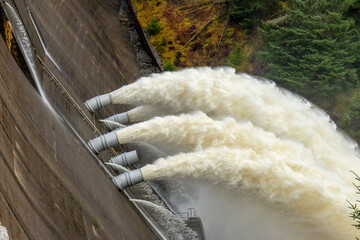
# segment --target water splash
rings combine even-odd
[[[280,204],[283,208],[317,227],[320,232],[326,233],[334,239],[350,239],[355,238],[357,230],[350,225],[354,223],[348,216],[346,199],[355,199],[355,193],[349,188],[341,186],[331,175],[315,165],[306,164],[290,158],[286,155],[275,153],[269,153],[265,154],[257,153],[250,149],[231,149],[223,146],[222,148],[210,148],[204,151],[182,154],[158,160],[155,164],[148,165],[140,169],[145,180],[169,178],[186,178],[206,180],[212,183],[226,184],[230,188],[255,194],[273,204]]]
[[[156,107],[148,105],[142,105],[140,106],[130,110],[127,112],[128,116],[130,122],[133,123],[144,121],[150,119],[155,116],[164,115],[173,111],[170,109],[158,107]]]
[[[42,80],[41,76],[42,76],[39,65],[34,48],[28,34],[22,21],[19,15],[10,3],[6,2],[5,1],[4,5],[6,13],[11,23],[12,28],[17,42],[19,46],[24,58],[27,65],[30,71],[31,75],[34,80],[37,89],[43,101],[46,105],[52,112],[57,118],[61,118],[52,106],[47,98],[42,86]]]
[[[195,240],[197,235],[193,230],[186,226],[184,222],[179,216],[175,215],[170,211],[163,207],[149,201],[138,199],[130,199],[130,201],[137,203],[139,203],[149,208],[153,209],[156,213],[160,215],[163,222],[159,223],[168,227],[164,228],[167,229],[168,233],[167,234],[170,239],[183,240]]]
[[[277,88],[275,84],[269,81],[263,81],[245,74],[236,74],[233,68],[199,68],[197,69],[187,69],[176,72],[166,72],[162,74],[154,74],[148,77],[142,77],[136,82],[118,89],[110,94],[113,103],[124,104],[136,104],[140,105],[147,104],[171,108],[173,112],[187,112],[193,110],[200,110],[213,117],[233,116],[237,121],[249,120],[255,125],[275,134],[279,138],[296,140],[301,142],[313,152],[319,159],[327,159],[326,164],[332,168],[347,169],[360,169],[360,164],[356,154],[357,143],[349,140],[336,130],[336,126],[325,113],[303,99],[286,91]],[[346,177],[348,182],[352,182],[352,176],[349,172]]]
[[[12,28],[17,41],[18,41],[19,45],[25,60],[30,70],[32,77],[34,80],[37,88],[41,96],[46,100],[41,84],[41,75],[36,64],[37,62],[35,53],[30,39],[22,22],[20,17],[15,9],[7,2],[5,2],[5,8],[11,22]]]
[[[161,158],[153,164],[147,165],[141,168],[144,180],[176,178],[185,179],[193,179],[226,185],[230,189],[235,189],[242,193],[256,196],[274,207],[279,206],[288,216],[292,216],[314,228],[319,235],[311,235],[313,239],[350,239],[356,237],[356,229],[351,226],[354,222],[348,217],[349,211],[346,199],[355,200],[356,194],[352,188],[353,177],[349,169],[360,169],[357,144],[336,130],[336,126],[325,113],[300,97],[278,88],[271,82],[258,79],[245,74],[235,74],[235,70],[230,68],[198,68],[153,75],[141,78],[136,82],[110,93],[112,102],[122,104],[149,105],[169,109],[168,113],[177,114],[182,112],[203,111],[175,116],[158,117],[129,127],[116,132],[120,143],[143,141],[159,144],[171,144],[183,147],[190,147],[193,152],[180,154],[166,158]],[[306,232],[309,228],[299,225],[299,229]]]
[[[6,228],[1,225],[1,221],[0,224],[0,240],[9,240],[9,238]]]

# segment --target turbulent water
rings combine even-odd
[[[148,201],[136,199],[130,199],[130,201],[134,202],[139,203],[154,210],[159,217],[164,221],[159,224],[166,226],[167,231],[168,231],[167,235],[172,237],[171,238],[171,239],[182,240],[193,240],[197,239],[197,235],[193,230],[186,226],[186,225],[179,216],[175,215],[170,211],[163,207]]]
[[[152,117],[160,115],[163,115],[171,111],[170,109],[163,108],[151,106],[149,105],[144,105],[137,107],[127,112],[128,118],[129,118],[129,122],[133,123],[147,120]]]
[[[9,237],[7,231],[5,227],[1,226],[1,221],[0,223],[0,240],[9,240]]]
[[[356,229],[350,225],[354,222],[348,217],[349,212],[346,200],[354,201],[356,197],[352,184],[354,177],[349,170],[359,171],[360,163],[357,154],[356,144],[336,130],[336,126],[327,115],[303,99],[279,88],[272,82],[260,80],[245,74],[236,74],[233,68],[198,68],[152,75],[141,79],[110,94],[113,103],[145,105],[155,108],[168,109],[168,114],[186,112],[187,114],[158,117],[128,127],[117,132],[119,142],[124,143],[142,141],[160,144],[171,144],[187,150],[187,152],[160,159],[153,164],[143,167],[142,172],[145,180],[169,178],[188,178],[224,185],[236,192],[248,194],[269,204],[281,208],[287,215],[294,216],[306,224],[297,226],[305,232],[305,225],[312,226],[325,237],[313,236],[312,239],[353,239],[356,235]],[[152,118],[151,113],[144,111],[140,119]]]

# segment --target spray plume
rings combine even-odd
[[[167,116],[162,118],[157,117],[145,122],[139,123],[120,130],[116,132],[117,137],[120,144],[143,141],[151,143],[162,143],[164,142],[178,146],[190,147],[194,150],[201,150],[209,147],[224,146],[232,148],[249,148],[258,153],[270,154],[275,152],[279,154],[285,155],[290,158],[304,164],[310,163],[315,164],[331,174],[332,177],[337,177],[345,188],[352,184],[342,182],[350,172],[342,158],[337,160],[335,167],[329,159],[329,156],[315,156],[312,151],[299,142],[291,140],[279,139],[273,133],[264,131],[263,129],[253,126],[251,122],[246,122],[240,123],[229,117],[221,121],[217,121],[212,119],[200,112],[191,114],[183,114],[179,116]]]
[[[140,169],[145,180],[172,178],[188,178],[205,180],[214,183],[222,183],[231,188],[256,194],[275,204],[281,204],[284,208],[318,227],[319,231],[326,232],[334,239],[350,239],[355,238],[357,230],[350,225],[354,223],[348,216],[346,199],[354,199],[355,195],[352,190],[344,189],[331,179],[328,174],[316,166],[300,162],[280,153],[259,154],[249,149],[230,149],[226,147],[220,148],[210,148],[204,151],[182,154],[158,160],[153,164],[146,166]]]
[[[129,200],[136,203],[142,204],[142,205],[152,209],[159,215],[160,215],[164,222],[160,222],[160,224],[167,226],[168,234],[167,232],[168,236],[172,239],[181,240],[195,240],[197,236],[196,232],[189,228],[180,217],[174,214],[173,213],[162,206],[160,206],[152,202],[140,199],[131,199]]]
[[[351,187],[353,179],[349,169],[360,169],[357,145],[336,130],[336,126],[325,113],[300,97],[278,88],[273,82],[260,80],[245,74],[235,74],[235,70],[230,68],[198,68],[152,75],[141,78],[135,83],[123,87],[109,94],[112,103],[122,104],[149,105],[162,108],[171,109],[170,113],[201,111],[205,113],[157,118],[122,129],[115,134],[120,144],[136,141],[145,141],[155,143],[167,143],[190,146],[196,152],[179,154],[165,159],[161,158],[153,164],[141,168],[142,180],[172,178],[190,178],[225,184],[231,189],[238,189],[262,198],[272,204],[281,205],[282,209],[314,226],[321,232],[328,234],[328,239],[351,239],[356,237],[356,229],[351,226],[354,222],[348,217],[347,198],[354,203],[356,194]],[[208,118],[205,114],[215,119]]]
[[[159,108],[147,105],[143,105],[141,106],[140,106],[130,110],[127,112],[129,120],[130,123],[134,123],[144,121],[149,119],[157,115],[161,114],[161,111],[159,111]]]
[[[176,72],[167,72],[140,78],[137,82],[123,87],[110,94],[111,102],[117,104],[148,104],[170,108],[175,112],[181,112],[195,110],[200,110],[211,116],[232,116],[238,121],[249,120],[255,125],[273,133],[280,138],[293,139],[301,142],[312,151],[314,155],[321,159],[327,158],[327,165],[335,169],[339,167],[341,170],[360,169],[360,164],[356,152],[356,143],[348,140],[336,130],[336,125],[330,121],[329,116],[303,99],[276,87],[274,83],[267,81],[262,81],[245,74],[235,74],[235,70],[231,68],[199,68],[197,69],[187,69]],[[346,177],[348,182],[352,182],[352,176],[349,172]]]

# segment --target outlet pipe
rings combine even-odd
[[[128,167],[131,165],[139,162],[139,158],[135,149],[134,151],[128,152],[123,153],[117,156],[110,159],[109,162],[110,163],[112,163],[123,166],[124,167]]]
[[[109,92],[108,94],[100,95],[92,98],[86,101],[85,104],[89,111],[93,113],[97,110],[102,108],[106,106],[112,104]]]
[[[105,119],[106,120],[110,121],[117,122],[124,125],[130,123],[130,121],[127,112],[125,112],[117,114]],[[105,126],[110,130],[113,130],[117,128],[119,126],[110,122],[104,122]]]
[[[116,134],[117,130],[117,129],[111,132],[100,136],[89,141],[88,144],[91,150],[95,153],[97,153],[97,154],[106,149],[119,145],[119,142]]]
[[[133,186],[144,181],[143,175],[142,174],[141,169],[138,169],[123,173],[117,176],[112,179],[116,187],[122,190],[131,186]]]

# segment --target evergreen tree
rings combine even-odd
[[[344,0],[344,5],[347,15],[353,17],[357,24],[359,24],[360,22],[360,0]],[[360,26],[358,25],[357,25],[358,27]]]
[[[233,21],[238,22],[242,27],[250,29],[256,25],[260,19],[266,18],[275,12],[281,7],[278,0],[269,0],[265,1],[261,0],[230,0],[231,10],[230,15]]]
[[[359,206],[360,200],[357,200],[356,203],[352,203],[349,201],[348,200],[349,206],[350,210],[351,208],[350,218],[354,220],[355,220],[356,224],[355,222],[354,226],[356,229],[360,229],[360,211]],[[357,192],[355,193],[360,194],[360,185],[354,184],[355,187],[357,191]],[[351,172],[355,175],[356,178],[355,179],[360,182],[360,177],[355,172]],[[359,238],[356,238],[356,240],[360,240]]]
[[[345,12],[347,16],[353,18],[355,21],[355,27],[358,33],[357,35],[359,39],[360,35],[359,33],[360,31],[360,0],[344,0],[344,2]],[[356,61],[355,66],[357,66],[358,77],[360,80],[360,55],[358,55],[358,57]]]
[[[152,17],[150,21],[148,23],[146,27],[147,32],[151,35],[155,35],[159,33],[161,31],[161,27],[157,19],[158,18]]]
[[[287,21],[282,25],[272,25],[265,23],[261,29],[265,39],[265,44],[263,50],[259,53],[259,57],[267,64],[267,77],[292,90],[309,97],[322,96],[331,96],[342,90],[346,89],[359,83],[355,63],[358,59],[360,42],[358,36],[354,28],[354,20],[345,18],[342,13],[343,7],[341,0],[289,0],[287,8]]]

